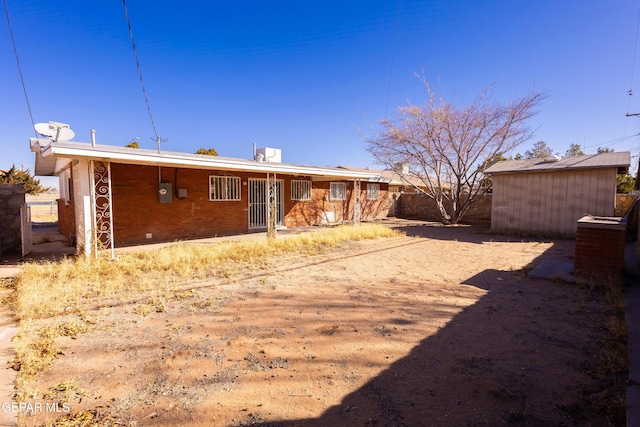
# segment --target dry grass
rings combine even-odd
[[[397,232],[381,225],[365,224],[360,226],[344,226],[272,240],[258,240],[230,241],[207,245],[177,244],[157,250],[122,255],[115,260],[82,258],[26,265],[15,282],[15,301],[17,317],[20,321],[20,329],[16,343],[16,358],[13,366],[21,372],[18,381],[19,399],[27,399],[39,392],[26,386],[30,379],[49,365],[61,352],[55,341],[62,336],[73,336],[91,329],[96,320],[87,314],[93,307],[108,304],[109,300],[135,303],[134,312],[143,315],[153,311],[163,311],[168,302],[186,297],[180,286],[192,280],[216,277],[229,277],[240,271],[258,268],[273,261],[278,255],[297,254],[317,254],[348,241],[398,236]]]
[[[133,253],[119,256],[116,260],[86,258],[68,259],[58,262],[48,262],[26,266],[17,279],[17,318],[22,319],[34,319],[66,313],[80,312],[87,300],[117,296],[120,301],[135,293],[152,289],[159,291],[175,289],[176,285],[190,280],[211,277],[228,277],[248,269],[254,269],[266,265],[279,255],[295,253],[300,255],[317,254],[330,247],[334,247],[348,241],[397,236],[398,232],[383,226],[372,224],[364,224],[360,226],[344,226],[272,240],[263,239],[221,242],[207,245],[181,244],[172,245],[158,250]]]
[[[610,337],[602,343],[597,365],[590,375],[598,379],[607,386],[596,392],[586,392],[584,397],[590,404],[592,411],[597,414],[606,414],[607,418],[615,425],[624,425],[626,408],[625,400],[626,390],[626,383],[628,376],[628,355],[627,338],[628,332],[625,319],[625,312],[626,304],[624,296],[624,282],[618,278],[601,278],[584,284],[591,289],[602,292],[608,307],[608,318],[604,327],[610,332]]]
[[[57,207],[54,203],[54,205],[31,205],[31,218],[32,222],[43,223],[56,223],[58,220],[58,216]]]

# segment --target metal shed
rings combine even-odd
[[[613,216],[615,208],[617,174],[627,173],[630,163],[630,152],[620,152],[558,158],[534,159],[500,162],[487,169],[486,173],[492,175],[493,187],[491,222],[492,230],[503,232],[524,232],[575,235],[577,220],[587,214],[598,216]]]

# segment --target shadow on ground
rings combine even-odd
[[[473,305],[466,308],[435,334],[425,339],[404,357],[317,418],[265,422],[261,413],[248,414],[242,425],[297,427],[308,426],[464,426],[531,425],[559,426],[568,425],[624,425],[624,409],[621,416],[609,416],[596,410],[603,380],[597,374],[601,343],[606,340],[607,332],[602,329],[606,309],[600,295],[570,284],[525,278],[522,273],[489,269],[466,280],[462,284],[486,290],[486,294]],[[400,228],[410,236],[454,240],[459,237],[479,243],[489,240],[509,241],[509,236],[491,236],[448,228],[414,225]]]

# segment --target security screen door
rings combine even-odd
[[[267,228],[268,220],[268,187],[266,179],[249,178],[248,182],[249,202],[249,229],[254,229]],[[276,226],[282,226],[284,223],[284,213],[283,180],[276,180]]]

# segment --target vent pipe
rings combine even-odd
[[[94,146],[96,145],[96,140],[95,133],[96,133],[95,129],[90,129],[91,141],[91,145]]]

